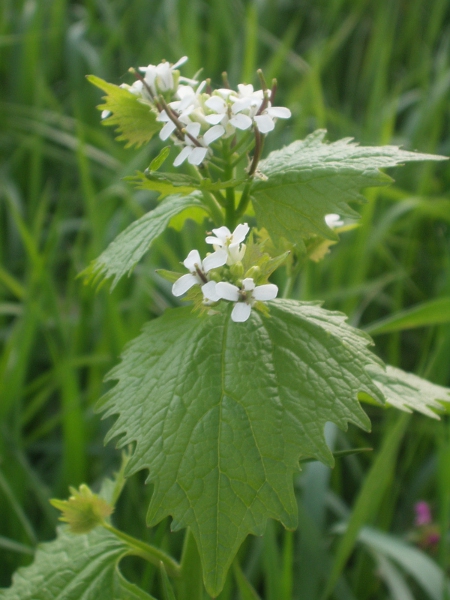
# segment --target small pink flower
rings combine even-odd
[[[432,519],[430,507],[428,503],[424,501],[420,501],[415,504],[414,508],[415,512],[415,526],[418,527],[428,525],[432,522]]]

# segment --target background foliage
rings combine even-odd
[[[53,538],[57,512],[47,503],[50,496],[66,497],[68,485],[93,484],[117,467],[119,458],[113,446],[102,447],[106,428],[92,408],[104,390],[103,375],[115,364],[124,344],[139,333],[143,323],[176,303],[166,283],[153,273],[156,266],[174,269],[191,248],[200,246],[205,227],[192,224],[180,235],[172,231],[159,240],[131,277],[120,282],[111,295],[105,286],[96,294],[75,276],[100,254],[117,233],[156,203],[150,191],[133,192],[122,178],[146,167],[159,150],[158,140],[138,150],[124,149],[99,122],[98,104],[101,94],[84,79],[87,72],[117,83],[130,82],[127,68],[190,55],[182,74],[193,75],[200,67],[218,83],[225,68],[232,82],[255,82],[255,68],[262,67],[267,78],[279,78],[278,104],[291,107],[293,117],[268,138],[266,152],[321,127],[328,128],[330,141],[349,136],[366,145],[396,143],[407,149],[450,155],[450,6],[446,0],[320,0],[314,3],[283,0],[242,1],[201,0],[108,0],[3,0],[0,7],[0,155],[0,334],[3,347],[0,362],[0,585],[9,585],[11,572],[28,561],[38,540]],[[383,531],[406,537],[413,527],[413,504],[420,499],[429,499],[443,536],[433,555],[444,571],[449,567],[447,536],[450,502],[450,432],[445,418],[439,424],[420,416],[406,417],[372,408],[373,435],[327,429],[328,440],[337,450],[372,445],[377,451],[339,460],[333,471],[315,462],[308,465],[296,483],[300,529],[292,535],[271,522],[264,537],[248,539],[240,554],[240,566],[265,599],[319,598],[326,584],[338,579],[347,558],[353,553],[335,592],[337,598],[385,598],[387,585],[393,599],[404,581],[413,598],[445,597],[441,588],[427,589],[418,577],[417,556],[405,565],[398,558],[405,555]],[[407,166],[395,172],[396,186],[371,191],[358,228],[346,234],[323,263],[309,264],[297,281],[289,282],[293,297],[303,300],[324,299],[326,308],[346,311],[353,325],[366,327],[376,336],[377,350],[385,361],[429,378],[436,383],[449,386],[450,325],[449,166],[432,162]],[[167,521],[151,531],[141,530],[151,489],[143,487],[143,474],[132,477],[117,509],[116,524],[177,553],[181,534],[169,534]],[[122,565],[128,577],[159,595],[154,569],[130,560]],[[351,516],[356,535],[342,537],[330,527]],[[357,540],[357,524],[368,523],[375,529],[364,529]],[[223,597],[233,593],[231,579]]]

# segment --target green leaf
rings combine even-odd
[[[161,173],[157,171],[147,171],[145,173],[137,171],[135,175],[124,178],[137,189],[146,189],[155,191],[164,196],[171,194],[189,194],[200,188],[200,182],[194,178],[187,175],[175,173]]]
[[[271,315],[267,318],[254,310],[246,323],[233,323],[230,317],[231,306],[219,307],[214,315],[198,316],[189,307],[173,309],[147,324],[142,334],[126,348],[121,362],[107,377],[118,382],[100,402],[99,407],[107,415],[119,414],[106,439],[120,436],[119,446],[135,443],[135,451],[128,464],[128,474],[147,468],[154,490],[148,514],[148,524],[152,526],[168,515],[173,515],[173,530],[189,526],[196,540],[202,562],[206,588],[213,597],[221,591],[228,568],[239,546],[249,533],[263,534],[267,518],[279,519],[288,529],[296,527],[297,509],[292,480],[302,457],[313,456],[332,466],[333,457],[324,439],[324,424],[330,420],[345,430],[349,421],[367,430],[371,424],[356,398],[360,391],[383,403],[383,397],[366,370],[367,365],[380,363],[367,349],[371,338],[346,324],[343,314],[323,310],[317,303],[278,300],[268,303]]]
[[[160,571],[161,580],[163,593],[163,600],[176,600],[175,594],[163,564],[161,562],[159,571]]]
[[[259,169],[267,179],[255,181],[253,189],[253,202],[259,226],[264,226],[275,240],[282,237],[295,244],[304,246],[303,240],[315,234],[331,240],[338,240],[336,233],[326,225],[324,218],[326,214],[337,213],[342,217],[357,218],[358,214],[349,204],[366,200],[359,194],[362,188],[386,185],[393,180],[378,169],[392,167],[405,162],[423,160],[441,160],[446,157],[404,151],[395,146],[371,147],[360,147],[347,138],[331,143],[323,143],[326,130],[318,130],[301,141],[297,141],[282,149],[273,152],[259,165]]]
[[[182,213],[192,209],[200,210],[206,214],[207,209],[198,196],[191,195],[187,196],[169,196],[153,210],[131,224],[109,245],[107,249],[82,272],[88,281],[94,281],[115,276],[110,288],[114,288],[122,276],[127,273],[129,274],[134,266],[142,257],[156,238]]]
[[[375,322],[365,327],[365,330],[372,335],[415,328],[418,327],[428,326],[450,322],[450,298],[440,298],[419,304],[381,320]]]
[[[387,366],[385,372],[373,371],[373,379],[384,395],[388,404],[406,412],[418,411],[432,418],[439,419],[438,415],[431,409],[443,411],[442,405],[438,400],[446,402],[450,402],[450,389],[429,382],[415,375],[391,366]]]
[[[0,600],[81,600],[108,600],[126,598],[121,592],[121,586],[116,574],[116,566],[122,557],[129,552],[129,546],[101,527],[84,535],[71,534],[66,527],[60,527],[56,540],[43,544],[38,548],[34,562],[30,566],[20,568],[13,577],[12,587],[0,591]]]
[[[167,158],[170,153],[170,146],[165,146],[161,151],[151,162],[149,167],[149,171],[156,171],[160,168]]]
[[[155,170],[148,169],[144,172],[137,171],[135,175],[124,178],[138,189],[146,189],[158,192],[163,196],[170,194],[188,194],[196,190],[213,191],[219,191],[231,187],[235,187],[240,184],[244,180],[231,180],[223,182],[219,180],[214,182],[207,178],[197,179],[191,176],[179,173],[159,172]]]
[[[154,135],[160,131],[162,124],[156,121],[158,114],[151,105],[146,103],[139,97],[125,89],[105,81],[91,74],[86,78],[93,84],[108,94],[104,97],[105,103],[98,106],[99,110],[105,110],[113,113],[101,122],[107,126],[117,126],[118,135],[117,140],[127,142],[125,147],[129,147],[133,145],[139,146],[150,141]]]
[[[247,579],[241,568],[235,560],[233,563],[233,573],[235,578],[236,584],[240,594],[240,600],[261,600],[259,595],[256,592],[251,584]]]

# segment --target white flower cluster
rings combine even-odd
[[[188,60],[185,56],[172,66],[167,62],[138,68],[144,75],[142,80],[137,81],[131,86],[121,85],[131,92],[141,96],[144,102],[149,102],[156,107],[159,113],[157,120],[164,124],[159,135],[162,141],[175,134],[174,143],[183,147],[174,162],[174,166],[179,166],[186,160],[193,165],[200,165],[211,152],[210,145],[220,138],[226,138],[235,134],[237,130],[245,131],[253,127],[263,134],[267,134],[274,129],[276,118],[287,119],[292,115],[288,108],[272,106],[270,91],[254,90],[252,85],[239,84],[237,91],[226,88],[210,90],[206,80],[201,82],[181,77],[177,68]],[[158,100],[162,95],[164,104]]]
[[[205,305],[223,300],[235,302],[231,315],[233,322],[246,322],[250,316],[252,307],[256,301],[266,301],[275,299],[279,288],[273,284],[255,285],[253,278],[248,277],[243,279],[241,287],[226,281],[217,282],[209,277],[210,271],[225,265],[231,266],[241,261],[245,253],[246,246],[243,242],[249,230],[248,224],[244,223],[237,226],[233,233],[225,226],[213,230],[214,236],[206,236],[206,242],[213,245],[215,252],[209,255],[202,261],[198,250],[192,250],[183,263],[190,273],[181,276],[173,285],[172,292],[177,297],[182,295],[195,285],[201,285]]]

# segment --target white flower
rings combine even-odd
[[[171,66],[167,61],[162,62],[156,66],[151,64],[146,67],[138,67],[141,72],[145,73],[144,80],[152,92],[153,96],[169,91],[174,91],[177,86],[178,80],[177,76],[174,79],[174,71],[189,59],[185,56]]]
[[[234,93],[230,96],[230,100],[234,103],[234,112],[239,112],[242,110],[251,108],[256,112],[259,108],[264,98],[264,94],[263,90],[254,91],[253,85],[238,84],[238,94]]]
[[[161,130],[159,134],[160,140],[164,141],[170,137],[170,135],[176,130],[177,126],[172,119],[171,120],[166,111],[167,110],[163,110],[156,119],[159,122],[164,122],[165,124]]]
[[[232,135],[235,131],[235,129],[245,130],[251,127],[252,121],[248,115],[240,113],[245,107],[239,108],[237,104],[231,105],[222,97],[218,95],[214,95],[204,102],[205,106],[213,113],[205,116],[205,120],[212,125],[219,124],[226,128],[227,136]]]
[[[190,164],[195,165],[201,164],[204,160],[207,154],[211,143],[223,135],[225,131],[223,127],[219,125],[214,126],[209,129],[201,136],[199,136],[201,127],[201,124],[197,122],[191,122],[186,127],[186,133],[184,142],[185,146],[175,160],[173,164],[175,166],[179,166],[187,159]],[[195,138],[202,145],[200,146],[195,145],[191,138],[191,137]]]
[[[242,260],[244,255],[246,246],[242,243],[250,229],[247,223],[239,224],[231,234],[230,230],[227,227],[223,226],[217,229],[213,229],[212,232],[216,235],[206,237],[206,243],[213,244],[214,249],[217,250],[221,248],[225,249],[227,253],[227,264],[232,265]]]
[[[143,82],[139,80],[137,80],[131,85],[129,85],[125,83],[123,83],[119,86],[123,89],[125,89],[131,93],[137,96],[142,95],[142,94],[144,87]]]
[[[215,285],[215,293],[222,299],[228,300],[236,303],[232,310],[231,317],[234,322],[243,322],[247,321],[250,315],[252,307],[256,301],[263,301],[272,300],[277,297],[278,287],[273,284],[267,284],[259,286],[255,286],[253,278],[247,278],[243,280],[242,290],[229,282],[220,282]]]
[[[265,134],[273,130],[275,126],[275,120],[278,118],[286,119],[291,117],[291,112],[288,108],[284,107],[271,107],[269,102],[269,106],[259,115],[256,114],[253,118],[257,128],[261,133]]]
[[[326,225],[332,229],[336,227],[339,227],[345,224],[344,223],[340,218],[340,215],[332,213],[333,214],[326,214],[325,219]]]
[[[212,281],[208,281],[207,274],[210,270],[225,265],[227,258],[226,251],[220,250],[209,255],[202,261],[198,250],[192,250],[182,264],[191,272],[180,277],[172,286],[172,292],[174,296],[180,296],[187,292],[192,287],[197,284],[201,285],[205,297],[209,300],[217,301],[220,299],[215,293],[216,284]]]

